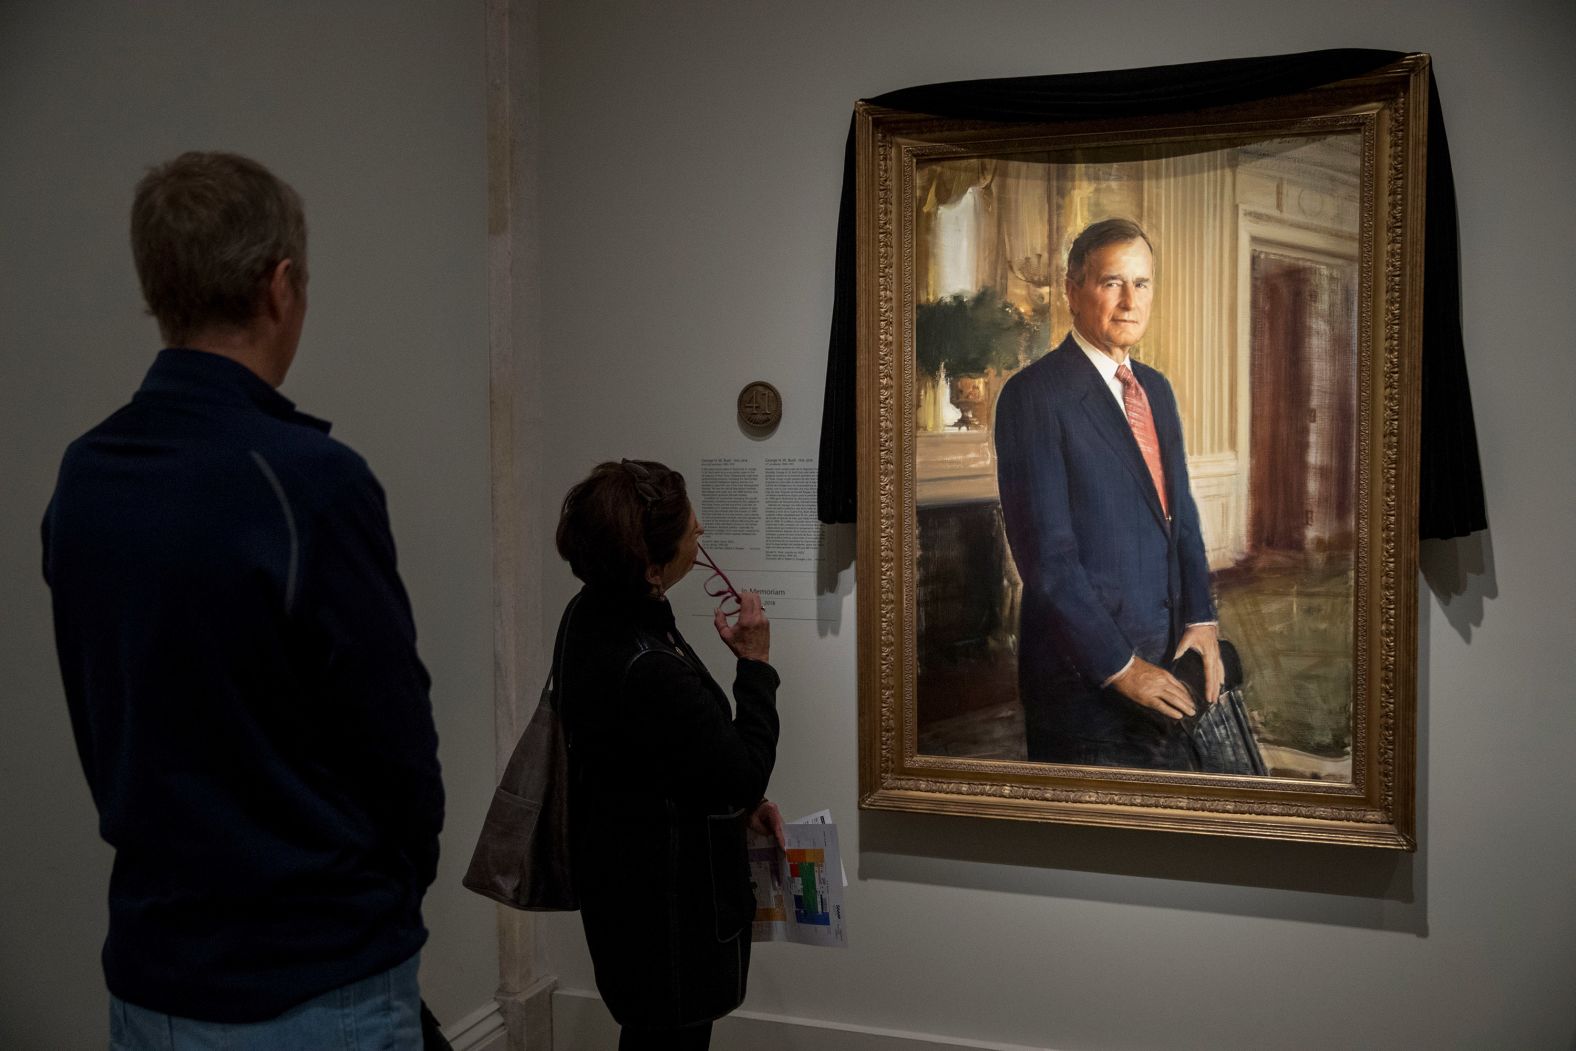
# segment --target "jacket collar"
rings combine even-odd
[[[217,354],[185,348],[166,348],[156,357],[135,397],[157,396],[227,405],[255,410],[285,421],[311,427],[327,434],[332,426],[329,422],[298,411],[295,404],[242,364]]]
[[[660,636],[675,630],[676,623],[672,607],[667,599],[612,590],[592,585],[585,585],[582,590],[587,599],[595,606],[614,618],[627,620],[636,628],[649,631]]]
[[[675,630],[676,622],[671,605],[665,597],[661,598],[643,597],[631,600],[634,607],[634,615],[639,626],[660,634],[665,634]]]

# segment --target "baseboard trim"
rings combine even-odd
[[[712,1051],[767,1051],[813,1047],[818,1051],[1041,1051],[1052,1051],[1044,1045],[1027,1045],[988,1041],[741,1010],[718,1021],[713,1030]],[[618,1028],[595,992],[560,988],[553,992],[553,1051],[589,1051],[617,1046]]]
[[[442,1028],[443,1035],[449,1042],[454,1051],[503,1051],[507,1043],[507,1032],[504,1017],[499,1004],[495,1001],[490,1001],[461,1019]]]

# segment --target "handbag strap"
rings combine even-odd
[[[555,642],[553,658],[547,683],[544,688],[541,703],[549,705],[555,712],[559,710],[558,699],[561,693],[563,673],[562,660],[566,645],[567,632],[573,611],[583,596],[583,592],[578,592],[567,605],[559,625]]]

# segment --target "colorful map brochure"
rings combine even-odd
[[[753,941],[787,941],[826,947],[846,947],[843,888],[846,884],[838,848],[836,827],[825,812],[804,821],[783,824],[788,849],[782,849],[771,836],[749,836],[749,860],[757,907],[752,933]]]

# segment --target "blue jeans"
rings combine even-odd
[[[151,1011],[110,996],[110,1051],[372,1051],[420,1051],[422,1044],[418,973],[419,953],[394,968],[328,992],[296,1006],[269,1021],[241,1024],[206,1022]]]

